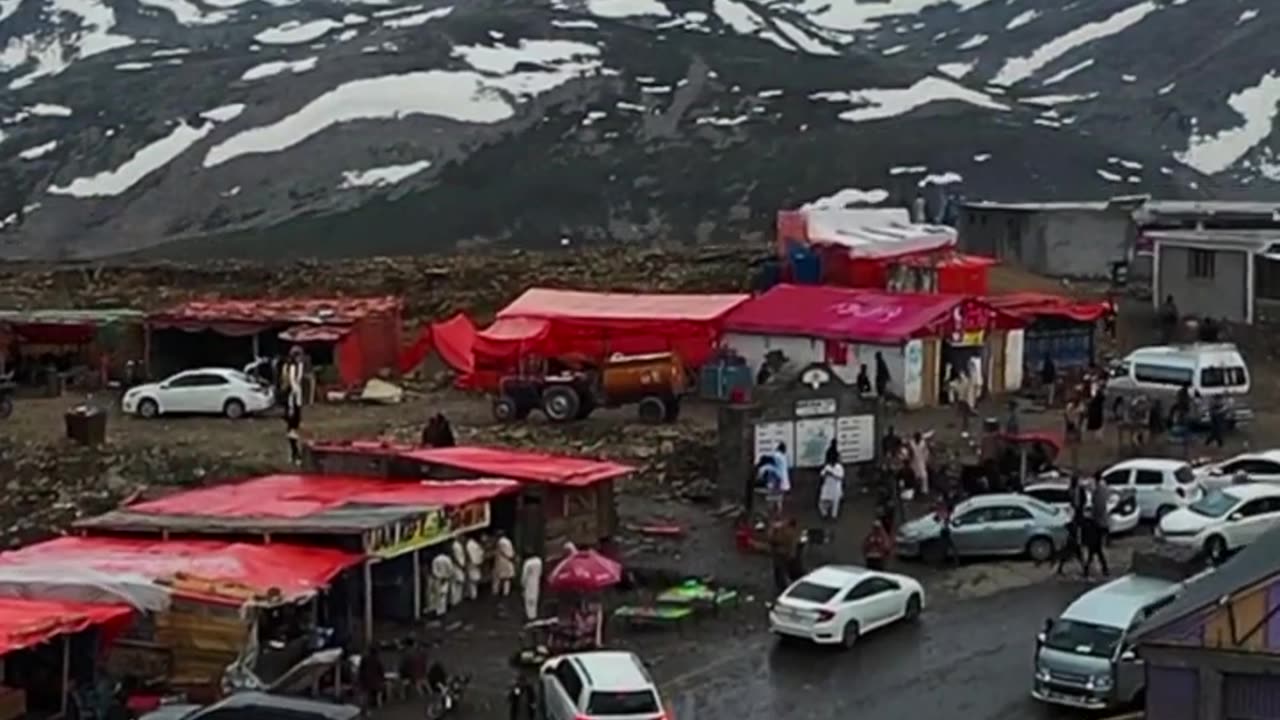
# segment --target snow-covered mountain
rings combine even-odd
[[[1001,200],[1088,198],[1148,191],[1165,198],[1273,196],[1280,184],[1276,118],[1280,97],[1280,56],[1269,50],[1268,32],[1280,29],[1280,9],[1258,0],[471,0],[449,4],[431,0],[0,0],[0,257],[97,257],[144,250],[162,254],[333,255],[438,250],[492,243],[533,246],[601,241],[722,239],[770,231],[773,211],[835,194],[901,204],[922,190],[932,202],[945,192]]]

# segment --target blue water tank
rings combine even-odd
[[[741,388],[748,394],[754,382],[754,373],[740,358],[734,359],[723,358],[703,366],[699,379],[699,396],[704,399],[723,401],[729,399],[736,389]]]
[[[821,257],[810,248],[799,244],[791,244],[788,249],[788,257],[792,272],[793,283],[802,284],[816,285],[821,283],[822,273]]]

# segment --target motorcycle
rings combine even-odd
[[[470,676],[465,674],[452,676],[442,684],[433,688],[433,694],[431,699],[428,703],[425,716],[426,720],[439,720],[451,716],[462,702],[463,696],[470,681]]]

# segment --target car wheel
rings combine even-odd
[[[147,398],[139,401],[137,408],[137,412],[140,417],[147,419],[151,419],[157,417],[160,413],[158,404],[154,399]]]
[[[1207,557],[1216,564],[1223,562],[1227,559],[1227,555],[1229,551],[1228,545],[1223,537],[1219,535],[1212,535],[1205,543],[1204,550]]]
[[[223,414],[230,419],[238,419],[244,416],[246,409],[244,404],[240,399],[231,398],[224,403]]]
[[[575,388],[565,385],[548,387],[542,394],[543,411],[552,422],[567,422],[575,419],[581,404],[580,396]]]
[[[647,396],[640,400],[638,407],[638,416],[641,421],[646,424],[655,425],[663,422],[666,417],[669,410],[667,404],[661,397],[655,396]]]
[[[1027,553],[1032,560],[1038,563],[1048,562],[1053,557],[1054,551],[1054,544],[1048,537],[1035,537],[1028,542],[1027,549]]]
[[[917,620],[921,614],[922,604],[921,598],[919,594],[913,593],[908,599],[904,611],[904,620],[911,622]]]
[[[841,644],[844,649],[852,648],[856,644],[859,637],[859,627],[856,621],[850,620],[844,627],[842,634],[842,639]]]
[[[512,398],[508,396],[501,396],[493,400],[492,409],[492,414],[495,420],[502,422],[510,422],[515,420],[519,412],[519,407],[516,401]]]
[[[1158,521],[1170,512],[1172,512],[1175,508],[1171,505],[1162,505],[1157,508],[1156,514],[1156,520]]]

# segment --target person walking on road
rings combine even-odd
[[[515,575],[515,569],[516,553],[512,542],[504,533],[500,532],[495,545],[492,580],[492,595],[496,597],[507,597],[510,593],[512,581]]]
[[[1081,537],[1087,553],[1082,561],[1083,576],[1087,579],[1094,559],[1098,560],[1100,571],[1104,577],[1109,576],[1109,569],[1103,545],[1106,532],[1106,527],[1098,522],[1090,515],[1080,527]]]
[[[955,566],[959,566],[959,555],[951,533],[951,523],[953,512],[953,501],[948,495],[939,499],[935,512],[940,528],[941,555],[939,559],[943,565],[949,563]]]
[[[1056,396],[1057,370],[1055,365],[1050,355],[1046,353],[1045,357],[1040,369],[1040,382],[1045,391],[1046,407],[1052,408],[1055,404]]]
[[[880,519],[875,519],[870,530],[863,543],[863,551],[866,567],[878,571],[884,571],[888,560],[893,551],[893,539]]]
[[[1064,545],[1059,552],[1056,573],[1061,575],[1065,565],[1069,560],[1074,559],[1080,563],[1083,571],[1084,565],[1084,559],[1081,547],[1081,524],[1084,517],[1086,501],[1083,489],[1080,484],[1078,476],[1073,475],[1069,481],[1068,496],[1070,505],[1071,519],[1067,526],[1067,537]]]
[[[1110,511],[1110,488],[1103,482],[1100,473],[1094,477],[1090,500],[1089,514],[1091,521],[1098,527],[1103,546],[1107,544],[1109,539]]]
[[[533,554],[524,561],[521,574],[521,585],[526,621],[532,621],[538,619],[543,566],[543,559]]]
[[[920,432],[916,432],[909,443],[910,455],[910,468],[915,481],[921,494],[926,496],[929,492],[929,484],[928,469],[930,456],[929,437]]]
[[[825,463],[820,473],[821,477],[821,483],[819,495],[819,516],[826,520],[837,520],[844,491],[845,469],[841,463],[838,452],[834,445],[828,449]]]

